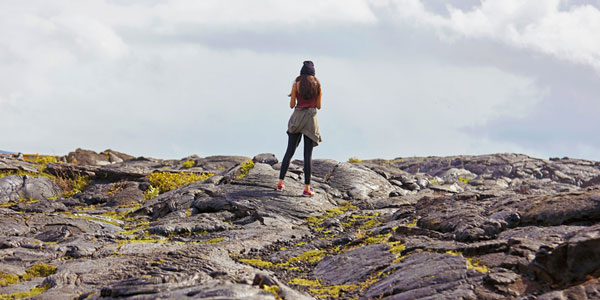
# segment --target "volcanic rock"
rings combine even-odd
[[[68,155],[68,162],[38,164],[5,156],[0,159],[0,298],[13,298],[20,293],[41,293],[39,299],[317,299],[598,299],[600,266],[600,163],[570,158],[543,160],[519,154],[496,154],[475,156],[417,157],[340,162],[329,159],[313,159],[312,187],[317,195],[304,198],[303,161],[292,160],[283,191],[275,189],[281,165],[273,154],[263,153],[250,158],[243,156],[190,156],[173,160],[129,156],[109,149],[101,153],[79,149]],[[148,175],[158,172],[174,182],[157,182]],[[204,180],[192,182],[183,179],[191,174]]]

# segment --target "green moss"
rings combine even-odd
[[[121,212],[111,211],[107,211],[101,214],[101,216],[117,220],[126,221],[133,221],[133,219],[129,214],[136,210],[137,208],[138,207],[133,207],[133,208],[127,211]]]
[[[36,263],[26,271],[26,275],[25,273],[21,278],[22,280],[26,280],[37,277],[46,277],[55,273],[57,268],[56,266],[46,264],[42,263]]]
[[[24,160],[36,164],[45,166],[48,163],[58,163],[58,158],[57,156],[47,155],[43,155],[35,154],[33,155],[24,155]]]
[[[160,192],[160,189],[150,185],[148,189],[146,190],[144,194],[144,198],[147,200],[154,198],[158,196]]]
[[[470,180],[470,179],[462,177],[463,176],[459,176],[458,179],[460,181],[466,184],[468,184]]]
[[[299,255],[288,259],[287,263],[293,263],[301,261],[306,261],[310,263],[318,262],[318,261],[322,260],[325,254],[325,250],[310,250]]]
[[[371,219],[361,224],[360,228],[366,230],[371,228],[382,224],[381,222],[375,219]]]
[[[281,300],[282,299],[280,295],[279,294],[279,287],[276,285],[271,286],[267,285],[264,285],[262,289],[268,292],[273,294],[277,300]]]
[[[416,227],[418,222],[418,219],[414,218],[412,222],[406,225],[406,226],[411,227]]]
[[[11,274],[0,272],[0,287],[1,287],[18,283],[20,281],[19,276]]]
[[[240,169],[240,174],[238,177],[238,179],[245,177],[251,169],[253,169],[255,165],[253,161],[249,159],[247,160],[241,164]]]
[[[479,260],[475,260],[472,258],[465,258],[465,259],[467,263],[467,267],[468,269],[472,269],[482,273],[486,273],[491,269],[487,266],[483,265],[482,266]],[[444,252],[453,256],[457,256],[462,255],[462,253],[457,251],[451,251],[452,250]]]
[[[209,178],[215,174],[213,173],[206,173],[200,174],[180,172],[179,173],[163,172],[155,172],[147,176],[152,186],[158,188],[160,193],[164,193],[169,191],[194,182],[199,181],[203,181]]]
[[[271,262],[262,260],[263,259],[239,259],[240,262],[251,265],[263,268],[271,268],[275,265]]]
[[[20,292],[9,294],[0,294],[0,300],[18,299],[31,298],[39,295],[43,293],[49,289],[51,285],[44,285],[44,286],[34,288],[29,291],[24,292]]]
[[[120,182],[113,183],[110,188],[108,192],[109,197],[118,193],[124,189],[126,185],[126,182],[124,181],[118,181]]]
[[[57,184],[60,186],[65,186],[66,184],[67,190],[63,193],[63,197],[70,198],[79,193],[88,185],[91,181],[88,176],[77,174],[74,178],[70,179],[62,178],[60,180],[65,182],[65,184]]]
[[[118,241],[119,245],[134,244],[144,244],[155,243],[159,243],[163,244],[168,242],[167,240],[163,240],[154,238],[146,238],[142,239],[136,239],[120,240]]]
[[[191,160],[188,160],[184,162],[183,161],[182,166],[184,168],[190,168],[195,166],[195,161]]]
[[[399,255],[406,249],[406,245],[400,242],[391,242],[387,244],[390,245],[390,251],[395,254]]]
[[[140,222],[125,226],[123,226],[123,229],[133,229],[140,228],[144,229],[150,226],[150,222],[146,221],[142,221]]]
[[[316,287],[320,287],[322,286],[320,282],[317,280],[311,280],[299,278],[293,278],[287,283],[290,284],[302,286]]]
[[[133,229],[121,232],[117,232],[117,234],[122,235],[131,235],[136,233],[140,231],[142,231],[146,228],[136,228],[134,229]]]
[[[337,285],[329,286],[314,288],[310,288],[309,291],[314,294],[318,298],[330,298],[328,297],[338,298],[341,296],[344,291],[352,291],[357,289],[359,285],[352,284],[354,285]]]
[[[78,218],[85,219],[102,222],[113,225],[117,226],[121,225],[116,222],[114,222],[100,218],[93,217],[88,215],[70,214],[65,214],[65,216],[73,218]]]
[[[204,241],[205,243],[212,244],[224,241],[226,239],[223,237],[219,237],[221,238],[216,238],[206,241]]]
[[[384,164],[389,164],[398,163],[404,161],[401,159],[397,159],[393,160],[388,160],[384,161]]]
[[[311,227],[315,227],[316,231],[321,231],[324,229],[319,227],[322,224],[324,220],[344,213],[349,210],[354,210],[359,209],[353,205],[348,201],[347,201],[342,204],[342,206],[331,209],[327,209],[325,214],[316,217],[312,216],[305,218]]]
[[[348,159],[348,162],[351,163],[359,163],[363,161],[355,157],[352,157]]]
[[[367,237],[364,242],[364,244],[369,245],[371,244],[382,243],[389,238],[389,234],[387,235],[382,234],[372,237]]]
[[[483,273],[487,273],[490,269],[488,266],[482,265],[480,261],[479,260],[475,260],[472,258],[466,258],[467,264],[467,268],[469,269],[473,269],[479,272]]]

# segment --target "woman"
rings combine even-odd
[[[312,153],[313,147],[317,146],[322,140],[319,131],[317,116],[317,109],[321,109],[321,88],[319,80],[315,76],[315,69],[312,61],[304,61],[300,73],[293,84],[291,92],[290,106],[294,111],[288,122],[288,146],[282,162],[277,190],[283,190],[284,186],[283,181],[293,155],[300,142],[302,135],[304,135],[304,176],[305,186],[303,195],[314,196],[315,194],[310,188],[312,157]]]

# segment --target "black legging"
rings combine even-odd
[[[288,137],[289,136],[287,149],[282,162],[280,173],[280,179],[284,179],[286,173],[288,169],[291,159],[295,152],[295,151],[299,144],[303,133],[298,133],[292,134],[288,133]],[[310,138],[304,135],[304,168],[305,184],[310,184],[311,174],[313,142]]]

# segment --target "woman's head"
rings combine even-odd
[[[299,87],[299,92],[300,96],[304,99],[313,99],[320,94],[320,84],[318,80],[315,76],[315,70],[314,65],[312,61],[304,61],[300,73],[301,75],[295,80],[300,82]]]
[[[310,75],[315,76],[315,72],[314,63],[311,61],[304,61],[300,73],[300,75]]]

